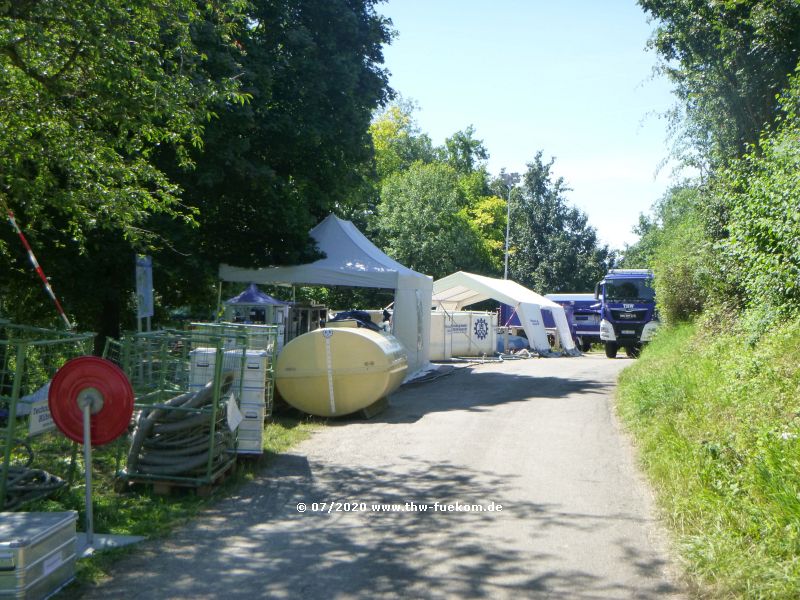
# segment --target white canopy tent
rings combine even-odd
[[[240,268],[222,264],[219,269],[219,278],[224,281],[265,284],[297,284],[386,288],[396,290],[392,320],[392,332],[408,351],[409,376],[429,366],[430,315],[432,287],[432,278],[414,271],[393,260],[374,245],[349,221],[343,220],[331,214],[311,230],[310,234],[326,257],[304,265],[250,269]]]
[[[579,354],[574,343],[563,307],[513,281],[492,278],[460,271],[433,282],[433,303],[445,310],[461,310],[465,307],[491,298],[512,306],[517,313],[531,347],[541,354],[546,355],[551,352],[541,312],[542,308],[550,310],[554,319],[562,347],[570,354]]]

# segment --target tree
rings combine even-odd
[[[492,195],[485,164],[488,154],[481,140],[475,139],[475,129],[471,126],[448,137],[442,146],[433,147],[430,138],[421,131],[413,116],[416,105],[400,98],[374,119],[371,129],[381,190],[381,203],[378,216],[370,221],[370,226],[386,248],[390,245],[398,255],[407,256],[432,272],[447,274],[455,270],[476,270],[494,275],[502,266],[506,202]],[[434,224],[427,228],[421,224],[417,229],[389,221],[396,216],[388,205],[389,198],[409,192],[421,209],[435,213]],[[443,235],[450,241],[437,251],[449,255],[455,247],[467,247],[459,261],[457,256],[443,264],[429,258],[421,261],[413,247],[428,244],[421,239]],[[432,190],[424,190],[417,186],[421,180],[436,181],[444,198],[435,198]],[[442,232],[449,224],[458,228],[457,232]],[[454,214],[446,215],[443,207],[449,205]],[[431,240],[437,244],[444,240]]]
[[[658,248],[670,234],[670,230],[688,218],[690,214],[697,218],[701,218],[701,207],[702,199],[699,185],[690,181],[672,186],[652,207],[650,215],[640,214],[638,223],[632,231],[640,237],[636,243],[626,246],[619,266],[626,268],[652,268],[655,254]]]
[[[475,128],[471,125],[467,129],[458,132],[447,138],[441,151],[442,159],[460,173],[466,175],[473,173],[483,167],[489,156],[482,140],[474,139]]]
[[[781,100],[784,113],[779,129],[763,136],[757,149],[731,165],[721,174],[714,191],[730,209],[729,237],[719,244],[728,275],[745,290],[747,303],[752,307],[770,311],[779,316],[798,313],[800,305],[800,206],[800,113],[800,69]]]
[[[203,127],[210,116],[210,105],[222,98],[234,103],[242,101],[235,78],[212,80],[204,71],[204,57],[193,43],[192,32],[206,24],[211,29],[220,50],[235,64],[239,52],[233,37],[242,22],[242,0],[221,0],[199,3],[189,0],[154,0],[143,2],[65,0],[60,2],[0,2],[0,167],[0,207],[13,209],[66,304],[81,326],[112,334],[118,329],[119,306],[124,305],[131,287],[133,251],[157,242],[157,235],[148,226],[153,214],[191,223],[195,213],[180,201],[180,190],[152,160],[155,150],[169,146],[180,164],[191,165],[190,150],[202,144]],[[29,322],[42,322],[42,315],[54,315],[9,227],[0,232],[0,258],[4,275],[0,292],[17,316]],[[30,305],[15,301],[30,298]],[[106,319],[117,321],[109,327]]]
[[[485,262],[480,237],[468,218],[466,212],[465,199],[459,185],[457,172],[448,165],[436,162],[427,164],[417,161],[406,171],[393,174],[383,184],[376,225],[384,250],[397,261],[412,269],[432,276],[437,279],[458,270],[481,271]]]
[[[370,127],[370,133],[374,147],[377,179],[381,182],[393,174],[410,168],[417,161],[428,163],[436,159],[436,154],[429,136],[421,132],[418,123],[412,118],[417,106],[412,102],[400,98],[376,115]]]
[[[758,141],[762,129],[772,126],[778,111],[777,94],[784,89],[800,58],[800,4],[795,0],[639,0],[640,6],[654,18],[658,25],[650,45],[663,57],[662,70],[675,84],[675,91],[683,105],[673,116],[681,122],[674,124],[691,142],[689,148],[705,163],[712,167],[743,154]]]
[[[478,234],[488,275],[499,275],[503,274],[505,251],[505,227],[507,215],[507,201],[497,196],[489,195],[484,195],[469,203],[466,212],[472,228]]]
[[[627,268],[651,268],[655,274],[655,288],[661,316],[670,322],[687,320],[699,314],[710,302],[718,302],[722,279],[713,247],[713,242],[705,226],[707,219],[705,215],[706,206],[701,187],[692,182],[685,182],[669,189],[653,207],[651,216],[640,215],[639,225],[634,231],[640,235],[639,241],[625,250],[621,265]]]
[[[555,160],[545,163],[540,150],[525,172],[522,185],[512,194],[509,263],[509,277],[541,293],[557,292],[586,291],[592,289],[608,269],[612,256],[607,246],[601,246],[598,242],[595,230],[589,226],[587,216],[581,211],[567,204],[565,194],[568,190],[562,177],[553,180],[550,170]]]
[[[210,102],[219,97],[237,100],[235,80],[211,81],[201,75],[203,57],[191,42],[191,29],[204,20],[213,24],[219,46],[233,56],[236,51],[229,38],[239,18],[237,2],[221,0],[199,6],[191,0],[152,0],[141,2],[65,0],[60,2],[0,2],[0,151],[0,201],[18,213],[31,229],[59,228],[80,244],[89,232],[102,228],[119,230],[128,240],[147,240],[142,226],[148,215],[159,212],[187,219],[192,214],[179,204],[179,190],[148,160],[155,148],[171,144],[179,160],[189,164],[188,149],[200,144]]]
[[[255,0],[248,14],[248,27],[237,40],[241,48],[242,90],[253,98],[245,105],[222,103],[216,108],[217,119],[208,124],[203,151],[193,156],[199,173],[174,173],[186,192],[186,201],[200,211],[199,245],[211,263],[224,262],[246,267],[303,262],[315,255],[307,231],[328,213],[348,207],[353,193],[363,186],[373,159],[368,132],[372,113],[389,99],[387,75],[381,67],[383,46],[390,38],[387,21],[373,11],[376,0],[307,0],[299,4],[285,0]],[[230,77],[237,67],[217,51],[212,39],[202,38],[199,43],[209,57],[209,68],[215,77]]]

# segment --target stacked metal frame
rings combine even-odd
[[[79,334],[0,322],[0,449],[2,461],[0,465],[0,510],[14,510],[32,501],[48,496],[62,488],[75,475],[71,471],[75,464],[76,446],[56,429],[49,412],[48,403],[49,384],[56,372],[70,359],[91,354],[94,341],[94,333]],[[60,468],[71,472],[65,473],[51,473]],[[63,460],[71,454],[73,461]]]
[[[244,336],[196,331],[163,330],[129,335],[107,344],[105,357],[118,363],[128,376],[134,389],[135,425],[131,435],[126,465],[117,475],[122,481],[161,482],[190,487],[200,487],[215,483],[235,462],[237,408],[235,398],[239,395],[246,348]]]

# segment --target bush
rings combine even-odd
[[[782,125],[777,131],[762,138],[758,149],[735,163],[723,173],[724,184],[717,189],[730,209],[729,238],[721,247],[747,294],[750,306],[765,304],[778,308],[783,314],[797,313],[800,306],[800,197],[800,114],[795,107],[800,100],[800,75],[783,98],[787,113]]]
[[[655,289],[661,316],[668,324],[691,319],[702,311],[706,303],[713,273],[711,255],[711,242],[704,237],[704,228],[694,213],[688,213],[680,222],[672,224],[669,230],[656,250],[653,259],[653,268],[655,275]]]

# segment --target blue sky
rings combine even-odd
[[[618,249],[638,239],[631,231],[641,212],[647,212],[670,184],[671,168],[658,168],[668,154],[666,123],[661,115],[675,103],[668,82],[652,75],[657,56],[645,48],[653,27],[633,0],[391,0],[377,6],[380,13],[392,19],[397,36],[385,50],[385,67],[391,72],[390,85],[406,99],[414,100],[420,108],[415,116],[422,130],[438,145],[453,133],[472,125],[489,152],[488,169],[495,175],[502,169],[521,172],[539,149],[546,159],[555,157],[554,173],[564,178],[571,189],[567,199],[587,213],[601,240]]]

